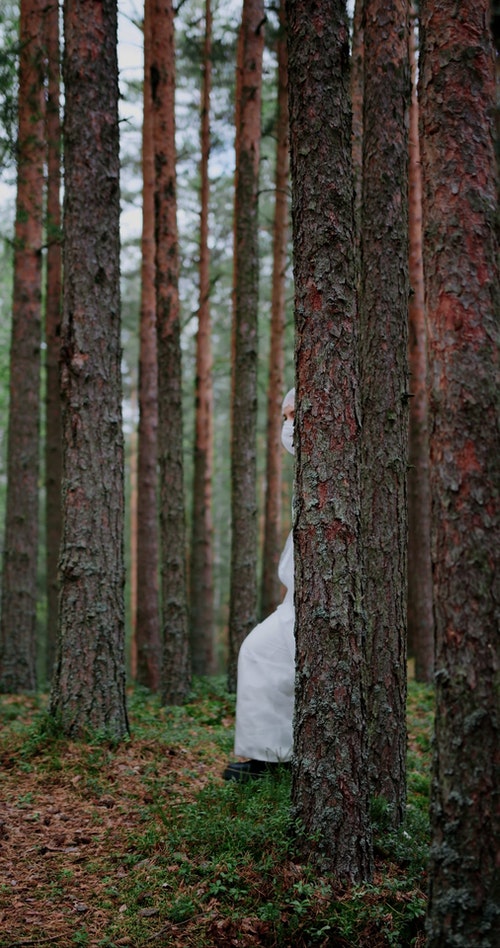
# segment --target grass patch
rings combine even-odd
[[[244,786],[221,782],[220,775],[233,744],[234,698],[226,693],[223,679],[199,680],[184,708],[161,708],[158,698],[139,688],[128,695],[132,737],[116,748],[98,737],[78,743],[64,739],[46,716],[44,699],[0,698],[0,719],[2,723],[0,792],[6,803],[6,816],[0,824],[0,851],[2,927],[0,947],[28,940],[112,948],[125,945],[200,948],[267,946],[374,948],[423,945],[427,856],[429,843],[428,809],[430,750],[433,707],[432,690],[410,682],[408,712],[408,802],[406,822],[397,832],[389,832],[384,808],[377,803],[373,816],[377,870],[371,883],[346,890],[299,860],[294,851],[290,809],[290,773]]]

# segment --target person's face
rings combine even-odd
[[[286,404],[283,410],[283,416],[284,420],[289,421],[294,421],[294,406],[290,404]]]

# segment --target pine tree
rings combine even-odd
[[[317,0],[313,18],[307,0],[287,0],[293,236],[295,288],[297,392],[295,422],[296,460],[295,586],[297,661],[293,795],[294,814],[305,830],[299,842],[309,858],[341,879],[356,881],[370,878],[372,866],[369,800],[367,724],[360,569],[360,419],[358,399],[358,358],[354,214],[349,87],[349,29],[345,3],[340,0]]]
[[[262,68],[264,38],[264,0],[244,0],[238,47],[236,95],[236,154],[234,228],[232,368],[231,469],[231,573],[229,635],[229,666],[228,679],[230,690],[235,688],[237,655],[242,641],[256,623],[257,608],[257,528],[256,471],[257,361],[258,348],[257,325],[258,295],[258,189],[260,142]]]
[[[373,795],[387,801],[390,822],[395,826],[401,823],[406,811],[406,642],[407,554],[408,370],[407,355],[408,297],[408,112],[410,88],[408,62],[408,0],[364,0],[363,179],[362,183],[361,232],[360,345],[362,421],[362,547],[364,582],[363,601],[366,620],[369,687],[370,768]]]
[[[57,648],[58,599],[59,595],[58,566],[62,527],[61,506],[62,436],[59,374],[62,306],[61,235],[61,144],[59,11],[57,3],[47,5],[44,11],[44,40],[46,48],[47,73],[46,133],[47,147],[47,248],[45,326],[46,352],[45,360],[46,382],[45,480],[46,486],[46,579],[47,601],[46,671],[47,681],[51,680]]]
[[[116,50],[117,12],[115,0],[104,0],[96,16],[96,8],[82,0],[67,0],[64,20],[65,152],[62,355],[61,386],[63,405],[63,531],[60,565],[61,582],[58,653],[51,697],[51,713],[59,719],[66,735],[83,736],[89,729],[101,731],[117,741],[128,732],[125,692],[123,523],[124,519],[124,456],[121,403],[120,297],[118,68]]]
[[[0,691],[34,690],[36,684],[36,593],[38,532],[41,295],[42,227],[43,222],[44,102],[43,94],[44,72],[43,25],[44,3],[40,0],[21,0],[19,34],[20,40],[18,122],[17,187],[14,259],[14,278],[10,364],[10,391],[8,438],[8,472],[0,628]]]
[[[160,474],[160,541],[163,661],[161,686],[162,698],[166,704],[182,703],[189,691],[191,674],[190,668],[186,576],[186,540],[183,476],[182,431],[182,392],[178,271],[175,129],[175,59],[174,12],[171,0],[152,0],[152,58],[151,65],[155,162],[156,311],[157,319],[159,417],[158,442]]]
[[[156,691],[160,686],[161,652],[159,583],[159,539],[157,453],[158,415],[158,385],[155,283],[155,220],[154,191],[155,185],[153,115],[151,88],[151,1],[146,0],[144,10],[144,65],[142,166],[143,178],[143,212],[141,250],[141,297],[140,320],[138,459],[137,470],[137,561],[136,565],[137,601],[135,632],[136,677],[139,683]]]
[[[205,676],[215,671],[212,496],[213,457],[213,397],[210,292],[209,207],[210,102],[212,65],[212,17],[210,0],[205,0],[205,32],[203,52],[203,69],[200,142],[201,149],[200,172],[201,185],[200,193],[199,303],[196,348],[195,434],[193,476],[193,500],[190,578],[190,636],[193,673]]]
[[[418,122],[418,102],[416,80],[415,29],[413,25],[410,34],[410,61],[412,76],[412,97],[410,109],[409,144],[409,272],[411,291],[409,301],[409,358],[411,395],[409,427],[408,518],[408,648],[415,661],[415,676],[418,681],[432,682],[434,662],[434,624],[432,598],[431,544],[431,510],[429,468],[427,377],[426,326],[424,287],[422,233],[422,192]]]
[[[487,0],[458,6],[449,0],[422,0],[419,78],[423,188],[424,266],[428,333],[433,582],[436,629],[436,724],[431,806],[432,835],[427,943],[430,947],[478,945],[490,948],[498,944],[500,913],[498,894],[498,844],[500,829],[498,754],[500,743],[498,600],[495,590],[499,536],[498,425],[498,251],[495,224],[497,194],[492,122],[495,97],[494,55],[487,23],[490,9]]]
[[[277,41],[278,81],[276,136],[275,202],[273,232],[273,262],[268,391],[267,396],[266,479],[264,533],[261,592],[261,617],[267,616],[276,608],[282,597],[278,573],[279,559],[283,543],[281,524],[281,489],[282,455],[280,435],[281,429],[281,403],[284,392],[284,344],[288,251],[289,155],[288,90],[288,72],[284,0],[280,0],[279,14],[280,22]]]

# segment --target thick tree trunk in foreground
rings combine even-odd
[[[362,187],[362,160],[363,138],[363,98],[364,76],[364,5],[363,0],[355,0],[353,23],[351,66],[352,132],[353,169],[355,193],[355,218],[356,236],[359,244],[360,234]]]
[[[51,680],[57,648],[58,601],[59,595],[58,565],[62,526],[61,503],[62,439],[60,386],[59,379],[62,303],[61,282],[62,278],[61,263],[61,208],[60,204],[61,164],[60,79],[59,10],[57,2],[48,5],[45,10],[45,36],[48,76],[46,114],[47,162],[47,245],[45,334],[46,342],[46,397],[45,473],[46,495],[46,567],[47,613],[46,662],[47,681]]]
[[[43,3],[39,0],[22,0],[20,11],[20,40],[17,183],[12,324],[11,334],[6,513],[0,625],[0,691],[15,692],[34,689],[36,685],[36,613],[38,534],[41,294],[41,258],[43,203],[44,122],[43,115]]]
[[[65,45],[64,62],[65,106],[64,299],[62,333],[63,460],[63,533],[60,566],[59,646],[51,700],[51,713],[60,719],[65,734],[82,737],[90,729],[99,731],[120,740],[128,731],[125,695],[124,636],[124,568],[123,545],[124,498],[123,478],[124,462],[121,404],[121,371],[119,260],[119,168],[118,79],[116,48],[117,13],[115,0],[89,4],[86,0],[68,0],[65,7]]]
[[[137,604],[135,632],[136,678],[140,684],[157,691],[160,685],[161,653],[159,578],[159,544],[157,452],[158,410],[158,385],[155,280],[155,219],[154,190],[155,184],[153,118],[151,88],[151,1],[146,0],[144,18],[144,82],[142,171],[143,175],[143,210],[142,237],[139,378],[139,410],[137,488]]]
[[[191,676],[189,650],[186,574],[186,536],[183,479],[182,426],[182,392],[178,274],[175,129],[175,62],[174,13],[171,0],[152,0],[152,58],[151,71],[154,126],[155,163],[156,306],[157,318],[159,415],[158,443],[160,471],[160,505],[163,660],[161,690],[164,704],[182,704],[189,692]]]
[[[407,203],[408,179],[408,113],[410,86],[408,63],[408,0],[365,0],[364,45],[363,171],[361,217],[361,257],[360,338],[362,418],[362,549],[364,573],[364,609],[367,626],[367,655],[369,684],[370,775],[373,795],[386,801],[391,824],[398,827],[404,817],[406,800],[406,661],[407,541],[408,384],[408,226]]]
[[[428,426],[426,325],[424,289],[422,234],[422,191],[416,79],[415,29],[412,24],[410,35],[410,59],[412,78],[412,97],[410,110],[409,159],[409,272],[411,291],[409,302],[409,354],[411,399],[410,404],[409,435],[408,512],[408,648],[415,661],[415,676],[417,681],[432,682],[434,666],[434,623],[432,599],[431,538],[431,513]]]
[[[259,174],[262,66],[264,39],[264,0],[244,0],[239,40],[236,91],[236,148],[233,295],[233,355],[231,443],[231,559],[228,686],[232,691],[236,685],[237,654],[242,641],[256,623],[257,609],[257,522],[256,467],[257,364],[258,346],[257,326],[258,306],[258,180]]]
[[[495,74],[491,37],[485,27],[490,12],[487,0],[458,6],[451,0],[421,3],[420,99],[424,226],[424,265],[429,338],[429,385],[434,601],[436,625],[436,738],[431,804],[432,843],[430,871],[429,946],[497,946],[500,927],[498,844],[500,837],[500,811],[498,805],[500,742],[498,600],[499,493],[498,486],[498,274],[495,216],[497,196],[492,122],[495,97]]]
[[[276,129],[277,135],[273,248],[273,269],[267,414],[265,511],[260,613],[262,618],[272,613],[282,599],[282,590],[278,575],[278,566],[283,543],[281,524],[282,500],[281,480],[282,474],[281,419],[281,404],[284,393],[284,341],[286,302],[286,275],[288,256],[288,198],[289,174],[288,73],[287,51],[285,25],[285,2],[280,0],[280,33],[278,37],[278,92]]]
[[[295,545],[297,666],[293,811],[305,829],[300,843],[311,860],[347,882],[369,879],[372,871],[367,732],[360,555],[360,420],[358,400],[358,358],[349,75],[348,21],[342,0],[320,0],[314,4],[314,18],[306,0],[288,0],[290,121],[295,275],[297,402],[295,421],[296,442]]]
[[[196,384],[195,429],[190,584],[190,636],[193,673],[207,676],[215,671],[213,559],[212,486],[213,458],[213,402],[210,291],[210,252],[208,243],[209,195],[210,114],[212,23],[210,0],[205,1],[205,35],[203,59],[203,77],[201,115],[201,137],[200,250],[199,275],[200,279],[198,325],[196,356]]]

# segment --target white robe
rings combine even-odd
[[[239,651],[236,708],[235,751],[236,755],[264,761],[289,761],[292,755],[295,665],[294,610],[294,585],[293,540],[290,532],[280,559],[278,574],[287,591],[283,601],[273,613],[251,631],[244,641]]]

